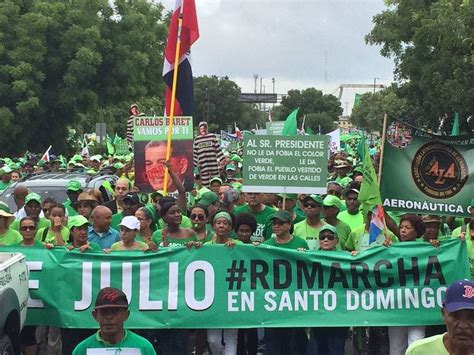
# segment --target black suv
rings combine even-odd
[[[67,173],[62,172],[58,173],[48,173],[50,172],[28,176],[15,183],[11,184],[7,189],[0,193],[0,201],[6,202],[13,213],[18,209],[13,199],[13,189],[19,184],[26,186],[30,192],[35,192],[41,195],[43,199],[50,197],[54,198],[59,203],[64,203],[68,197],[66,193],[66,185],[71,180],[76,180],[80,182],[84,190],[89,189],[99,189],[103,195],[104,202],[111,200],[113,197],[108,190],[101,185],[107,180],[113,187],[118,178],[116,175],[100,174],[91,176],[84,173],[79,173],[75,172]]]

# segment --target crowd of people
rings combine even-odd
[[[50,249],[58,247],[82,253],[110,253],[129,250],[154,252],[163,247],[177,247],[198,248],[207,244],[221,244],[229,248],[235,248],[242,244],[251,244],[257,247],[261,244],[301,251],[318,250],[329,252],[337,250],[355,255],[375,246],[389,247],[393,243],[425,242],[436,248],[448,238],[460,238],[466,243],[470,260],[458,260],[470,264],[471,278],[474,278],[474,198],[470,204],[471,218],[461,218],[389,212],[385,214],[387,228],[370,244],[369,237],[370,212],[364,216],[360,208],[359,193],[363,181],[361,165],[357,156],[339,152],[332,155],[328,165],[329,177],[326,195],[275,193],[243,193],[242,166],[243,160],[240,151],[224,152],[211,158],[206,155],[204,162],[195,157],[196,165],[193,192],[187,193],[171,162],[165,162],[177,193],[166,195],[160,189],[143,197],[134,185],[132,160],[127,158],[73,156],[66,164],[60,159],[44,162],[32,159],[0,159],[1,191],[15,181],[13,196],[17,208],[14,214],[5,203],[0,203],[0,245]],[[156,352],[164,354],[202,354],[206,351],[216,354],[256,354],[263,351],[267,354],[344,354],[348,336],[368,338],[367,354],[389,353],[393,355],[404,354],[411,343],[429,336],[445,332],[447,328],[435,326],[392,327],[366,330],[328,327],[319,327],[310,329],[292,328],[273,328],[259,329],[254,329],[162,330],[142,330],[137,332],[150,341]],[[101,191],[92,189],[84,191],[79,181],[72,180],[66,185],[67,201],[57,201],[29,191],[21,182],[22,176],[45,171],[79,170],[94,173],[106,169],[120,177],[112,187],[114,199],[105,202]],[[71,353],[76,345],[91,335],[91,331],[62,329],[58,332],[50,331],[50,337],[62,338],[62,354]],[[470,318],[463,316],[463,322],[452,320],[458,309],[447,307],[442,311],[449,333],[461,322],[472,338],[463,340],[473,349],[474,329],[471,298]],[[22,345],[24,354],[36,354],[39,348],[38,329],[30,325],[22,331]],[[122,294],[116,294],[122,301],[115,311],[105,311],[103,305],[95,306],[94,317],[100,324],[103,317],[118,317],[125,322],[129,314],[118,312],[126,309]],[[106,344],[104,333],[97,333],[92,342]],[[120,328],[126,339],[136,339],[127,332]],[[85,353],[84,342],[74,354]],[[205,164],[209,159],[214,159],[211,167]],[[453,302],[448,291],[446,303]],[[409,354],[422,354],[414,348]],[[444,343],[449,352],[453,345]],[[377,165],[377,155],[374,151],[374,161]]]

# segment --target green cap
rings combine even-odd
[[[304,200],[305,201],[307,201],[309,199],[315,202],[321,206],[323,205],[323,201],[320,196],[315,194],[310,194],[312,195],[307,195]]]
[[[72,161],[76,162],[83,161],[83,159],[81,155],[77,154],[75,155],[71,158],[71,162]]]
[[[332,195],[328,195],[324,198],[323,202],[323,206],[329,207],[333,207],[333,206],[339,209],[340,211],[342,204],[342,203],[340,199],[336,196]]]
[[[203,194],[201,198],[198,202],[200,204],[207,207],[212,204],[219,201],[219,199],[218,195],[211,191],[208,191]]]
[[[230,164],[226,165],[225,171],[226,170],[230,170],[235,171],[236,168],[234,164]]]
[[[231,161],[242,162],[242,158],[239,155],[235,154],[233,155],[232,155],[230,159]]]
[[[31,201],[35,201],[41,204],[42,200],[40,195],[36,193],[32,192],[25,197],[25,205],[29,203]]]
[[[67,226],[70,231],[73,227],[80,227],[84,225],[89,225],[89,222],[87,218],[81,215],[78,215],[74,216],[70,216],[68,219],[68,224]]]
[[[284,198],[288,200],[296,200],[298,199],[298,195],[296,194],[291,194],[281,193],[276,195],[282,198]]]
[[[124,168],[124,164],[120,162],[118,162],[114,164],[113,167],[118,170]]]
[[[232,188],[239,191],[242,191],[243,186],[242,183],[238,182],[232,182],[231,185]]]
[[[279,210],[273,214],[270,219],[273,220],[273,219],[277,219],[283,222],[287,222],[291,223],[292,219],[292,217],[290,213],[288,211],[284,210]]]
[[[211,179],[209,183],[210,184],[215,181],[218,181],[222,186],[222,182],[223,183],[221,178],[219,177],[215,177],[211,178]]]
[[[470,207],[473,208],[474,208],[474,199],[472,199],[470,203]]]
[[[5,173],[11,173],[12,171],[12,169],[7,165],[6,165],[2,168]]]
[[[12,215],[11,213],[8,205],[5,203],[1,201],[0,202],[0,216],[6,217],[11,218],[9,217],[14,217],[13,213]]]
[[[73,191],[81,191],[82,189],[82,187],[79,181],[75,180],[71,180],[67,183],[66,188],[66,190]]]
[[[326,223],[328,224],[323,225],[320,229],[319,234],[320,234],[324,231],[329,231],[333,233],[333,234],[337,236],[337,231],[336,227],[332,226],[333,225]]]

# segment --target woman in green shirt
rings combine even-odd
[[[195,232],[191,229],[181,227],[182,217],[181,211],[175,202],[166,202],[161,207],[161,214],[166,226],[162,230],[158,230],[153,233],[152,239],[157,245],[166,247],[171,246],[185,246],[189,247],[202,245],[197,240]]]
[[[14,219],[14,215],[10,213],[9,207],[4,203],[0,201],[0,245],[8,246],[13,245],[18,243],[22,240],[21,236],[17,231],[10,228],[10,226]]]
[[[135,217],[140,221],[140,228],[139,232],[136,236],[136,241],[143,242],[147,244],[151,251],[157,251],[157,245],[152,239],[153,234],[155,226],[154,221],[156,215],[156,211],[153,205],[149,204],[144,207],[140,207],[135,213]]]
[[[67,246],[67,250],[78,250],[82,253],[88,250],[97,251],[102,251],[101,247],[97,244],[88,241],[88,230],[89,224],[88,219],[81,215],[69,217],[68,225],[70,232],[69,244]]]
[[[207,208],[204,205],[196,204],[191,211],[190,217],[192,224],[192,228],[196,234],[197,240],[203,243],[205,243],[211,240],[213,236],[214,232],[212,228],[208,223],[208,219],[209,217]]]
[[[237,348],[237,343],[238,329],[207,329],[207,338],[212,354],[236,354]],[[237,243],[241,244],[241,242],[230,238],[230,233],[232,230],[234,218],[229,212],[220,210],[213,217],[213,227],[215,231],[214,237],[210,243],[213,244],[223,244],[229,248],[233,248]],[[222,344],[222,338],[224,341],[224,347]]]
[[[42,248],[46,247],[50,250],[53,246],[52,244],[46,245],[39,241],[35,239],[35,235],[37,230],[37,223],[32,217],[28,217],[28,216],[21,219],[19,229],[20,229],[20,233],[23,239],[15,246]]]

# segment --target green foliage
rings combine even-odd
[[[237,101],[241,91],[238,85],[227,77],[220,78],[216,76],[204,76],[195,78],[194,83],[194,121],[198,122],[203,120],[208,122],[210,129],[214,131],[222,129],[226,131],[229,125],[233,127],[235,122],[241,129],[254,128],[256,124],[264,125],[265,119],[265,114],[259,111],[255,106],[243,103]]]
[[[319,125],[323,134],[331,131],[337,127],[335,123],[343,111],[337,98],[333,95],[325,95],[321,91],[314,88],[309,88],[302,90],[290,90],[287,95],[282,98],[281,105],[275,107],[272,115],[275,120],[284,120],[295,108],[300,107],[299,116],[299,122],[298,127],[300,127],[303,115],[306,115],[305,127],[310,127],[314,132],[319,132]]]
[[[449,124],[445,127],[446,132],[450,130],[455,112],[459,112],[461,128],[468,129],[466,119],[474,113],[474,86],[474,53],[473,49],[474,33],[474,1],[461,0],[416,1],[410,0],[390,0],[388,9],[375,16],[373,20],[375,26],[366,38],[367,43],[381,45],[381,55],[394,58],[396,67],[395,72],[399,87],[397,94],[408,101],[412,107],[412,114],[427,127],[437,129],[441,118],[446,117]]]
[[[124,134],[129,105],[133,102],[140,102],[142,111],[153,109],[161,113],[164,84],[162,80],[162,55],[166,39],[167,25],[163,17],[163,7],[144,0],[116,0],[113,7],[108,0],[32,0],[26,1],[4,0],[0,4],[0,118],[3,124],[0,139],[2,143],[2,154],[15,154],[27,149],[39,152],[52,143],[55,154],[64,151],[68,126],[76,127],[79,133],[95,130],[95,122],[107,122],[110,134],[116,130]]]

